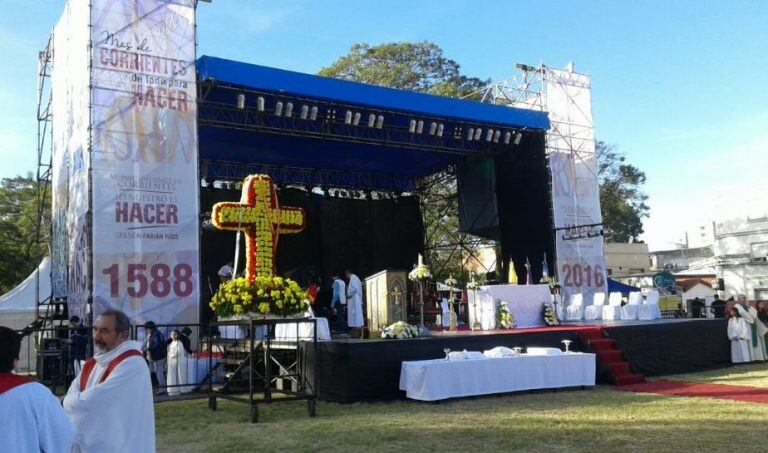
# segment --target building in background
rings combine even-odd
[[[642,274],[648,272],[651,267],[648,245],[644,243],[609,243],[605,242],[604,247],[607,277],[619,277],[637,274]]]

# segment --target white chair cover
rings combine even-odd
[[[605,302],[605,298],[606,296],[604,292],[598,292],[594,294],[593,304],[586,307],[585,314],[585,320],[597,320],[601,319],[603,306]]]
[[[620,319],[621,313],[621,302],[622,296],[620,292],[612,292],[609,296],[609,304],[602,307],[602,320],[616,320]]]
[[[638,319],[638,309],[642,302],[642,293],[638,292],[630,292],[629,297],[628,304],[621,308],[621,320],[634,320]]]
[[[565,318],[565,308],[562,299],[562,295],[558,294],[553,297],[555,306],[556,314],[559,320],[564,320]]]
[[[659,305],[659,291],[654,290],[647,293],[646,300],[644,304],[639,306],[638,311],[638,319],[643,320],[648,320],[661,319],[661,315]]]
[[[575,321],[583,319],[583,295],[580,293],[571,295],[570,303],[566,308],[566,321]]]

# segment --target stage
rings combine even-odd
[[[361,401],[402,399],[405,394],[398,389],[402,361],[444,358],[444,349],[459,350],[486,350],[497,346],[516,347],[563,347],[561,340],[571,340],[570,350],[588,352],[586,337],[601,329],[615,342],[634,372],[647,376],[669,375],[713,369],[730,365],[730,344],[726,335],[726,319],[662,319],[651,321],[604,321],[569,323],[562,326],[519,329],[508,331],[486,331],[434,332],[428,337],[403,340],[355,340],[349,339],[318,342],[319,396],[320,400],[347,403]],[[606,382],[608,372],[598,365],[598,382]],[[306,350],[308,363],[312,363],[311,348]]]

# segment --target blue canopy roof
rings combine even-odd
[[[203,55],[197,62],[198,80],[203,87],[198,103],[200,158],[207,162],[223,162],[270,167],[262,170],[278,181],[318,184],[330,182],[323,175],[334,174],[334,184],[405,191],[411,189],[415,179],[438,171],[456,162],[461,155],[481,153],[515,152],[516,145],[497,140],[509,131],[538,135],[549,127],[547,113],[394,89],[272,68]],[[298,118],[300,109],[317,105],[320,111],[317,122]],[[422,134],[409,133],[409,125],[417,120],[426,124]],[[360,115],[360,123],[353,126],[344,120],[352,111]],[[384,127],[368,127],[368,115],[385,121]],[[482,134],[482,139],[466,140],[470,127]],[[215,176],[221,165],[209,165],[203,173]],[[246,94],[244,109],[235,108],[240,93]],[[442,134],[428,133],[431,123],[440,124]],[[496,131],[496,141],[487,140],[485,135]],[[290,117],[286,111],[289,102],[295,109]],[[283,110],[283,115],[278,114],[277,103]]]
[[[222,82],[269,91],[329,100],[346,102],[381,109],[405,111],[432,116],[440,116],[469,121],[544,130],[549,128],[549,121],[546,113],[538,111],[513,108],[467,100],[451,98],[395,89],[273,68],[208,56],[201,56],[197,62],[198,79],[202,80],[209,79]]]

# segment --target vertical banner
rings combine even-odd
[[[601,226],[590,226],[602,223],[599,195],[599,185],[595,157],[595,144],[589,76],[568,71],[547,68],[544,76],[545,92],[544,104],[549,114],[551,128],[547,134],[547,150],[552,178],[552,197],[554,221],[557,271],[560,284],[566,297],[581,292],[589,305],[595,292],[605,292],[607,284],[603,248],[603,238],[599,233]]]
[[[199,310],[199,194],[195,67],[195,0],[91,0],[92,159],[93,259],[93,315],[109,308],[117,308],[126,312],[135,323],[197,323]]]
[[[52,268],[51,272],[53,296],[57,298],[67,297],[70,314],[83,317],[90,294],[89,251],[89,177],[90,157],[88,152],[89,132],[89,13],[88,0],[71,0],[65,7],[64,13],[54,29],[52,42],[50,50],[52,54],[51,74],[52,156]]]

